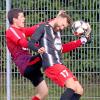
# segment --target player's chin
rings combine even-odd
[[[20,25],[22,27],[24,27],[25,23],[23,22],[21,22]]]

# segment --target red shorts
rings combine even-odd
[[[55,64],[54,66],[48,67],[49,68],[45,69],[45,71],[44,71],[46,76],[51,79],[51,80],[57,84],[62,87],[64,87],[65,83],[67,79],[72,78],[76,81],[77,81],[77,79],[69,69],[65,66],[61,64]]]

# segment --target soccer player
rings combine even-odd
[[[40,53],[40,54],[42,58],[42,66],[44,70],[45,75],[49,78],[55,83],[62,87],[66,87],[65,91],[62,94],[60,100],[79,100],[81,96],[83,93],[83,89],[81,85],[77,79],[73,74],[62,62],[62,58],[61,54],[64,53],[68,52],[76,48],[77,47],[81,46],[81,45],[86,43],[87,42],[87,38],[86,37],[82,37],[78,40],[74,41],[64,44],[61,43],[61,30],[68,27],[71,23],[71,19],[70,16],[65,13],[61,13],[53,20],[52,21],[41,24],[32,36],[32,37],[28,44],[28,47],[32,50],[36,52]],[[35,46],[35,43],[39,42],[39,47]],[[39,52],[42,50],[40,49],[45,49],[43,53]]]
[[[40,55],[35,55],[35,56],[30,53],[29,54],[28,43],[28,39],[26,38],[31,37],[31,36],[35,31],[38,26],[39,25],[35,25],[29,28],[27,26],[25,29],[24,24],[25,20],[24,13],[22,10],[18,9],[11,9],[8,13],[8,18],[10,25],[9,29],[7,29],[6,34],[6,38],[7,46],[11,54],[12,59],[13,61],[16,65],[19,70],[20,74],[30,80],[35,87],[36,87],[37,91],[36,95],[31,99],[34,100],[44,100],[46,97],[48,93],[48,88],[44,79],[43,80],[43,75],[41,71],[41,59]],[[43,52],[43,50],[43,49],[39,51],[42,52]]]

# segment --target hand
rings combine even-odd
[[[42,54],[46,52],[44,47],[40,47],[42,48],[38,49],[38,53]]]
[[[87,38],[85,37],[81,37],[80,39],[82,44],[85,44],[87,42]]]
[[[87,43],[91,43],[92,39],[91,38],[91,25],[90,27],[89,23],[85,23],[87,24],[87,29],[85,33],[84,32],[83,36],[80,37],[85,37],[87,39]]]
[[[86,38],[89,38],[90,36],[91,31],[91,27],[88,22],[87,24],[86,22],[87,26],[87,30],[85,34]]]

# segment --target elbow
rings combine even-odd
[[[39,48],[35,47],[35,43],[31,41],[28,42],[28,47],[29,49],[34,51],[37,52],[39,50],[37,49]]]

